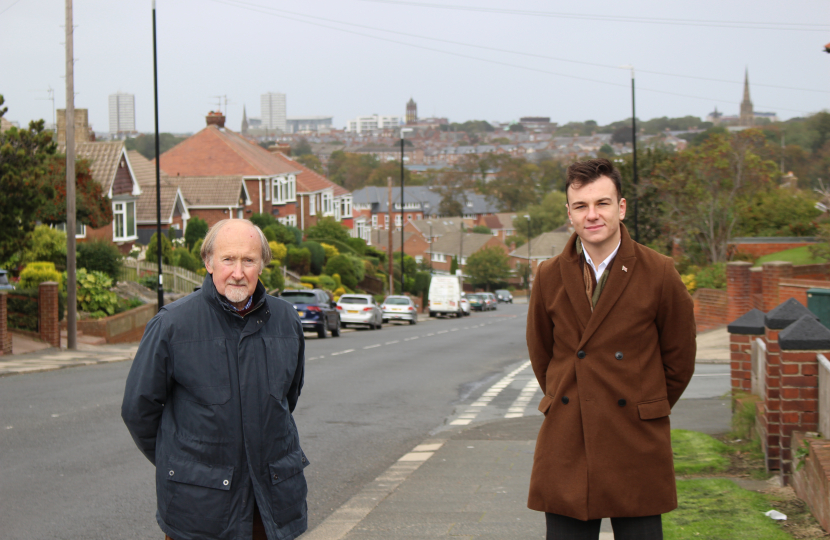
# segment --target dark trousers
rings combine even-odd
[[[601,519],[584,521],[556,514],[545,513],[547,530],[546,540],[598,540],[600,531]],[[615,540],[663,540],[661,515],[654,516],[622,518],[611,518]]]
[[[256,505],[254,505],[253,526],[252,536],[252,540],[267,540],[267,538],[261,516]],[[165,540],[173,540],[170,536],[165,535]]]

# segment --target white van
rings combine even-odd
[[[461,306],[461,288],[459,280],[457,276],[445,275],[433,275],[431,281],[429,291],[429,311],[430,317],[434,317],[439,314],[450,315],[461,317],[463,314]]]

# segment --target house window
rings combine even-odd
[[[270,201],[271,197],[270,197],[272,189],[269,189],[268,183],[266,181],[265,186],[264,192],[264,197],[265,201]]]
[[[324,215],[328,215],[333,213],[333,194],[328,191],[322,193],[322,210]]]
[[[423,262],[423,256],[420,255],[416,255],[415,258],[415,262],[419,264]]]
[[[309,198],[309,214],[313,216],[314,215],[316,215],[316,195],[312,194]]]
[[[291,174],[286,182],[285,189],[285,202],[296,202],[296,177]]]
[[[397,214],[395,217],[395,226],[397,227],[401,227],[402,225],[402,216],[401,214]]]
[[[273,204],[285,204],[286,200],[286,192],[288,187],[288,183],[283,177],[273,179]]]
[[[463,218],[466,219],[474,219],[476,218],[476,214],[463,214]]]
[[[410,214],[407,215],[407,220],[410,221],[412,221],[412,215]]]
[[[76,226],[75,228],[76,232],[75,237],[78,238],[86,238],[86,226],[76,220]],[[66,232],[66,223],[60,223],[53,226],[53,228],[61,231]]]
[[[124,241],[132,239],[136,236],[135,212],[135,201],[113,202],[113,213],[114,241]]]
[[[346,218],[352,217],[352,206],[350,197],[344,197],[341,201],[342,208],[341,211],[341,217]]]
[[[378,216],[376,215],[372,215],[372,220],[371,222],[372,228],[377,228],[378,224]]]
[[[334,217],[336,221],[340,221],[341,219],[341,205],[339,200],[335,198],[333,206],[334,210]]]
[[[432,260],[435,262],[446,262],[446,258],[444,254],[438,253],[433,253],[432,256]]]

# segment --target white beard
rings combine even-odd
[[[232,303],[240,303],[245,301],[248,297],[247,286],[243,287],[239,287],[229,286],[230,285],[248,285],[245,283],[227,283],[225,291],[225,297]]]

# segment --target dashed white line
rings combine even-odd
[[[436,335],[434,333],[430,333],[426,335],[427,337]]]
[[[437,334],[441,334],[448,333],[448,330],[441,330],[443,331],[438,331]]]
[[[370,349],[374,348],[379,347],[382,345],[380,344],[376,344],[372,345],[363,347],[364,351],[366,349]]]
[[[455,332],[453,331],[457,331],[460,329],[456,328],[454,328],[449,331]]]
[[[409,341],[419,339],[420,336],[413,336],[415,337],[405,338],[404,341]]]
[[[389,345],[399,343],[399,340],[395,340],[395,341],[386,342],[385,345]]]
[[[331,353],[331,356],[333,356],[345,354],[356,351],[354,350],[356,349],[347,349],[347,350]]]

